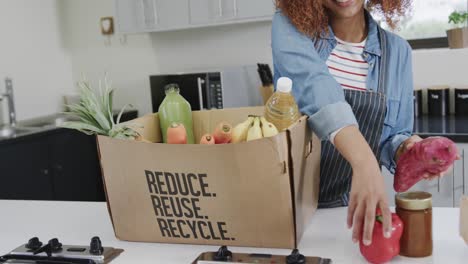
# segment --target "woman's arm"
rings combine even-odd
[[[414,144],[422,140],[422,138],[417,135],[411,136],[413,130],[414,116],[413,91],[414,91],[413,80],[411,49],[409,45],[407,44],[403,53],[402,59],[403,63],[401,64],[402,78],[402,87],[403,91],[400,98],[400,105],[396,125],[392,130],[389,138],[384,143],[382,147],[382,163],[393,173],[395,172],[396,164],[401,155],[414,146]],[[430,180],[441,177],[453,168],[449,168],[447,171],[433,175],[427,174],[423,177]],[[459,155],[456,159],[460,159]]]
[[[413,101],[414,95],[413,73],[412,66],[412,54],[411,47],[406,43],[400,59],[401,63],[398,65],[402,68],[399,69],[400,73],[401,87],[402,91],[400,95],[400,105],[398,110],[397,121],[395,125],[391,130],[389,138],[382,144],[381,161],[384,166],[388,168],[391,173],[395,173],[396,161],[404,149],[399,147],[405,145],[401,144],[409,139],[413,131],[414,115],[414,105]]]
[[[350,106],[345,100],[342,88],[330,74],[327,67],[315,49],[312,40],[298,31],[281,13],[277,12],[274,17],[272,31],[272,44],[275,73],[275,78],[284,76],[292,79],[294,83],[293,92],[301,112],[309,116],[309,125],[322,140],[328,139],[331,133],[343,127],[334,138],[336,148],[351,165],[353,169],[353,175],[350,205],[348,213],[348,223],[350,227],[354,225],[353,240],[358,241],[362,234],[362,228],[364,228],[363,240],[368,244],[371,242],[377,204],[381,207],[384,214],[384,229],[387,236],[391,226],[390,212],[388,208],[383,180],[378,163],[370,147],[358,129],[357,122]]]
[[[328,139],[331,133],[340,128],[350,125],[357,125],[356,119],[349,104],[345,100],[342,88],[330,74],[326,65],[321,59],[318,54],[311,39],[298,31],[289,21],[289,20],[278,11],[273,18],[272,33],[272,44],[273,58],[275,73],[275,79],[282,77],[290,77],[293,81],[293,94],[297,101],[300,111],[309,116],[309,124],[319,138],[323,140]]]
[[[347,223],[349,228],[353,227],[353,231],[352,238],[355,243],[362,237],[364,244],[368,245],[372,243],[372,236],[375,219],[376,208],[378,207],[382,210],[384,229],[384,236],[389,238],[391,230],[391,213],[389,209],[384,180],[381,174],[380,167],[373,152],[367,142],[358,129],[354,126],[349,126],[341,130],[335,137],[335,146],[346,160],[350,163],[353,169],[352,184],[348,209],[348,214]]]

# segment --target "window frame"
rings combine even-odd
[[[448,37],[446,36],[444,37],[429,38],[415,39],[409,39],[407,40],[413,50],[418,49],[430,49],[443,48],[447,48],[449,47],[448,42]],[[467,12],[468,10],[468,0],[466,0]],[[468,22],[467,20],[466,26],[468,26]]]
[[[436,37],[438,38],[433,38],[413,39],[407,40],[413,50],[418,49],[427,49],[444,48],[448,48],[448,38],[446,37]]]

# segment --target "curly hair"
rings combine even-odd
[[[321,32],[328,30],[328,14],[323,2],[324,0],[276,0],[277,8],[281,9],[283,13],[288,17],[293,25],[301,32],[309,36],[315,36]],[[410,8],[412,1],[410,0],[366,0],[366,8],[374,14],[382,15],[390,28],[395,29],[401,18]]]

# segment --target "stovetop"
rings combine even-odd
[[[0,257],[0,263],[23,264],[101,264],[108,263],[118,256],[124,250],[111,247],[103,247],[102,243],[99,237],[93,237],[88,246],[72,245],[64,245],[56,238],[51,239],[46,243],[41,242],[38,237],[33,237],[25,244],[18,247],[5,256]]]
[[[240,264],[260,264],[264,263],[273,264],[330,264],[332,263],[331,259],[316,257],[305,256],[299,253],[298,249],[294,249],[291,254],[287,256],[266,254],[257,254],[235,253],[231,252],[226,246],[221,246],[217,252],[206,252],[201,254],[192,264],[219,264],[223,263]]]

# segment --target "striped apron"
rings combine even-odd
[[[386,93],[385,81],[387,54],[387,42],[385,34],[379,27],[379,34],[382,53],[377,91],[368,91],[344,90],[345,99],[350,105],[357,120],[361,132],[371,148],[377,159],[380,160],[380,142],[386,114]],[[319,208],[330,208],[343,206],[347,206],[349,202],[349,196],[352,180],[352,169],[350,165],[341,155],[329,141],[322,142],[319,202]],[[375,176],[380,178],[380,175]]]

